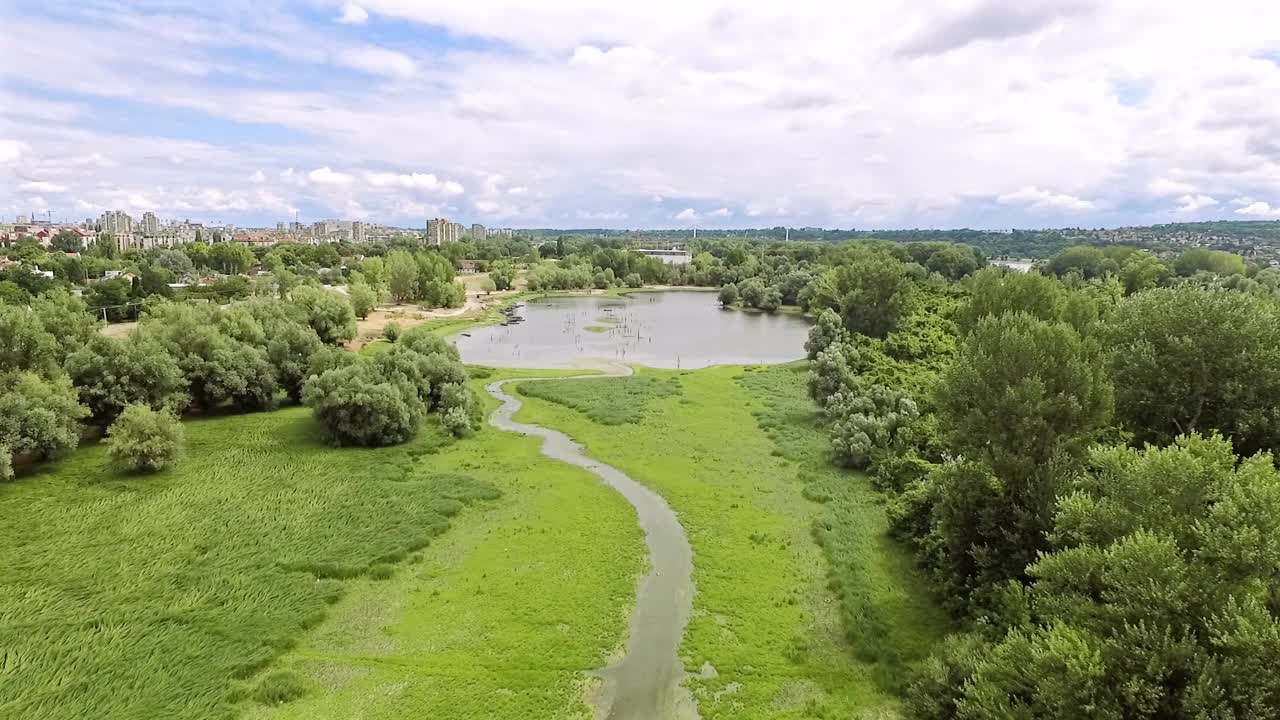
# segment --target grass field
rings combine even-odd
[[[644,416],[633,422],[603,425],[590,417],[613,417],[627,387],[615,381],[584,381],[595,393],[550,383],[536,389],[516,419],[559,429],[585,444],[590,455],[619,468],[661,493],[680,516],[694,550],[695,609],[681,651],[702,718],[878,717],[897,712],[893,676],[941,635],[944,618],[928,601],[904,554],[886,538],[884,512],[864,477],[825,467],[826,443],[803,391],[803,375],[794,366],[746,371],[740,368],[713,368],[692,372],[643,370],[639,378],[680,382],[680,394],[645,400]],[[864,643],[850,643],[850,632],[862,628],[861,615],[875,619],[879,653],[866,653]],[[900,643],[896,654],[882,650],[890,643]],[[825,497],[825,505],[804,498]]]
[[[0,488],[0,668],[0,718],[229,717],[241,699],[257,691],[258,672],[319,620],[351,579],[393,577],[399,563],[441,534],[464,505],[499,496],[494,483],[434,460],[451,448],[446,434],[432,424],[407,446],[377,450],[333,449],[321,444],[307,409],[295,408],[273,413],[216,418],[188,423],[188,455],[179,468],[150,477],[120,476],[109,469],[103,446],[90,447]]]
[[[399,717],[410,710],[438,717],[585,717],[582,671],[600,667],[624,638],[628,608],[642,565],[643,544],[631,508],[585,472],[540,458],[535,442],[487,429],[456,443],[431,424],[410,445],[376,450],[336,449],[321,445],[307,409],[294,408],[272,413],[230,416],[187,423],[189,454],[176,470],[150,477],[120,476],[107,469],[103,447],[90,447],[0,489],[0,718],[219,718],[287,711],[301,717],[351,717],[356,706],[368,717]],[[475,504],[459,527],[444,533],[463,506]]]
[[[590,708],[584,701],[588,672],[604,666],[623,643],[635,588],[643,569],[643,539],[631,507],[586,471],[542,458],[537,441],[485,428],[473,437],[442,450],[436,459],[469,475],[489,480],[503,492],[501,499],[472,514],[424,553],[423,562],[406,567],[387,582],[360,581],[331,611],[330,616],[277,664],[302,679],[309,691],[299,700],[276,707],[259,706],[247,715],[252,718],[543,718],[590,718]],[[514,370],[483,370],[476,386],[497,378],[532,374]],[[539,376],[563,374],[539,370]]]

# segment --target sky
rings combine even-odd
[[[167,0],[0,0],[0,221],[31,212],[70,222],[112,209],[244,226],[338,218],[422,228],[429,217],[510,227],[715,228],[741,227],[972,228],[1098,227],[1215,219],[1280,219],[1280,3],[1270,0],[862,0],[857,2],[513,0],[223,0],[207,3]]]

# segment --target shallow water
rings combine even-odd
[[[598,365],[602,362],[637,364],[651,367],[692,369],[727,364],[783,363],[802,358],[809,322],[794,314],[773,314],[721,309],[715,292],[669,291],[636,293],[626,297],[581,296],[535,299],[519,306],[517,314],[524,319],[518,323],[477,328],[453,337],[465,362],[491,366],[537,368],[572,368]]]
[[[632,616],[624,658],[595,673],[605,680],[604,692],[598,700],[598,708],[606,720],[681,720],[698,717],[692,698],[682,686],[683,668],[677,653],[692,605],[692,551],[678,518],[663,498],[616,468],[586,456],[582,446],[563,433],[534,424],[515,422],[512,417],[522,403],[502,389],[503,384],[525,380],[506,380],[488,384],[485,389],[503,404],[489,417],[489,424],[501,430],[543,438],[541,451],[545,456],[589,470],[618,492],[635,508],[647,543],[650,569],[640,586]],[[576,381],[566,377],[560,381]]]

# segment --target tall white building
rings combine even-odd
[[[115,210],[111,210],[103,213],[99,221],[101,232],[116,235],[124,235],[133,233],[133,219],[126,212]]]
[[[152,212],[148,211],[143,214],[142,219],[142,233],[149,235],[153,235],[158,233],[160,228],[160,223],[158,217]]]
[[[476,223],[471,226],[470,235],[473,239],[485,239],[487,236],[487,231],[484,225]]]
[[[438,247],[447,241],[449,221],[443,218],[435,218],[428,221],[427,226],[427,244]]]
[[[366,231],[365,224],[361,221],[351,221],[351,241],[355,243],[361,243],[365,242],[366,236]]]

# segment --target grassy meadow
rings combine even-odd
[[[491,481],[503,495],[433,544],[420,563],[403,568],[389,582],[360,582],[332,608],[328,618],[277,663],[302,678],[309,692],[296,701],[277,706],[258,705],[246,715],[251,718],[390,718],[413,717],[466,718],[591,718],[589,671],[603,667],[623,644],[636,586],[644,570],[644,542],[632,507],[590,473],[540,456],[538,440],[485,428],[474,436],[442,450],[436,457],[458,471]],[[478,387],[497,378],[569,372],[502,370],[472,382]]]
[[[499,497],[495,483],[434,460],[452,441],[434,424],[405,446],[375,450],[335,449],[323,445],[306,409],[294,408],[271,413],[230,416],[187,422],[188,454],[178,468],[151,476],[124,476],[109,469],[103,445],[92,446],[0,488],[0,651],[5,681],[0,683],[0,716],[17,718],[232,717],[241,702],[259,692],[260,671],[316,624],[354,578],[392,578],[402,562],[431,543],[466,505]]]
[[[519,385],[528,400],[516,419],[560,429],[586,445],[589,454],[619,468],[662,494],[678,513],[694,549],[694,610],[681,651],[702,718],[876,717],[897,712],[895,685],[905,665],[920,656],[945,628],[944,616],[930,603],[905,554],[887,538],[884,511],[865,476],[827,467],[825,436],[804,393],[803,367],[786,366],[752,369],[720,367],[687,372],[647,370],[633,378]],[[618,408],[628,396],[642,411],[621,417]],[[665,392],[665,384],[679,382],[679,394]]]

